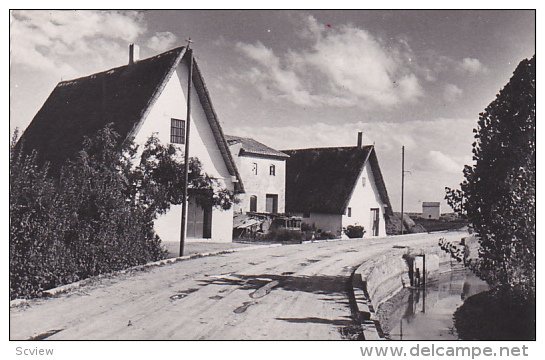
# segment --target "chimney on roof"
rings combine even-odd
[[[363,134],[361,131],[359,132],[358,133],[357,147],[361,149],[363,146]]]
[[[139,46],[132,43],[130,44],[129,45],[129,65],[131,65],[135,62],[139,60],[139,55],[140,51]]]

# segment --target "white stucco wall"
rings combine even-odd
[[[302,217],[302,223],[310,225],[314,225],[317,230],[326,231],[340,236],[342,228],[342,215],[338,214],[312,213],[308,213],[309,217],[303,217],[303,213],[294,213],[293,215]]]
[[[186,120],[187,67],[181,63],[177,70],[172,76],[135,135],[135,143],[143,145],[150,136],[155,132],[162,143],[166,144],[170,142],[170,134],[171,118]],[[204,171],[212,177],[216,178],[228,189],[232,191],[234,187],[231,177],[216,142],[203,109],[193,85],[191,97],[192,108],[190,128],[190,144],[189,157],[196,157],[201,161]],[[155,230],[163,241],[178,241],[180,236],[181,211],[182,205],[172,207],[168,213],[160,217],[155,223]],[[212,214],[212,241],[220,241],[227,242],[232,241],[233,210],[223,210],[214,208]],[[184,151],[184,145],[179,144],[180,150]],[[203,239],[187,239],[189,241]]]
[[[378,236],[386,236],[386,231],[384,215],[384,205],[381,200],[380,196],[375,183],[373,174],[369,163],[367,163],[360,175],[357,182],[348,205],[351,209],[351,218],[346,214],[342,216],[342,227],[346,227],[349,225],[358,225],[363,226],[366,231],[364,237],[368,237],[372,236],[372,217],[371,208],[379,208],[379,216],[380,220],[379,225],[379,232]],[[362,179],[365,178],[365,185]]]
[[[440,206],[423,206],[422,209],[422,217],[426,219],[439,219],[440,217]]]
[[[285,160],[270,158],[255,157],[248,155],[238,156],[240,148],[240,144],[229,146],[243,182],[245,190],[245,194],[239,194],[240,203],[235,205],[235,211],[240,212],[246,212],[250,210],[250,197],[253,195],[257,196],[257,212],[266,212],[266,194],[274,194],[278,195],[278,213],[285,213],[285,179],[286,173]],[[270,165],[275,165],[275,176],[270,175],[269,170]],[[252,171],[253,167],[253,163],[257,163],[257,176]]]

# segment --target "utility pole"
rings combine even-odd
[[[189,63],[188,79],[187,98],[187,107],[185,139],[184,164],[184,179],[183,194],[182,211],[180,237],[180,249],[179,256],[183,256],[184,252],[184,246],[186,238],[187,218],[188,194],[188,182],[189,160],[189,150],[190,128],[191,104],[191,91],[193,67],[193,55],[190,46],[192,42],[190,38],[187,41],[188,45],[186,51],[189,57],[188,61]]]
[[[404,233],[404,178],[405,174],[404,163],[404,146],[402,146],[402,162],[401,183],[401,235],[405,234]]]

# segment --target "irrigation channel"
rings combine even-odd
[[[454,340],[459,339],[454,323],[453,316],[455,311],[463,304],[465,299],[489,289],[488,285],[466,268],[454,266],[452,270],[439,275],[432,281],[428,282],[424,288],[404,288],[393,297],[380,305],[377,312],[385,336],[392,340]]]

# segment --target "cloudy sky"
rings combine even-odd
[[[252,137],[278,149],[355,145],[358,131],[363,131],[366,144],[375,144],[393,206],[399,212],[400,192],[401,145],[406,148],[406,210],[419,212],[422,201],[439,201],[443,199],[445,186],[455,186],[461,181],[463,165],[471,162],[472,131],[480,113],[508,81],[517,64],[535,53],[535,23],[533,11],[156,11],[134,12],[46,11],[16,11],[11,14],[10,129],[25,128],[58,82],[125,64],[128,44],[133,41],[140,46],[142,59],[183,44],[189,35],[194,41],[193,47],[226,133]],[[442,210],[451,211],[444,201]]]

